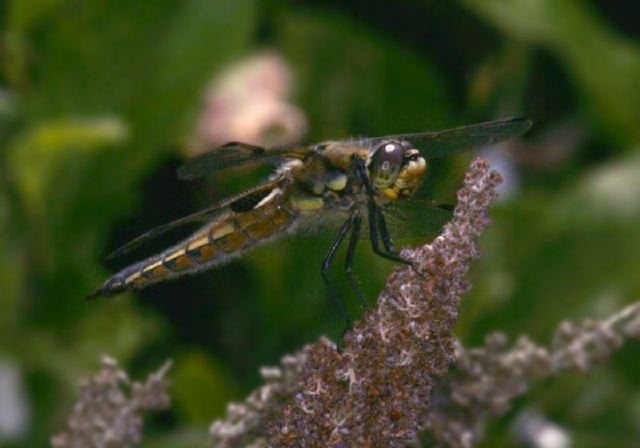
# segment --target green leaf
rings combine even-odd
[[[513,38],[542,46],[553,52],[560,63],[565,66],[570,76],[575,80],[578,92],[582,97],[591,115],[594,127],[602,129],[606,136],[621,146],[640,142],[640,50],[637,43],[626,40],[617,34],[582,2],[574,0],[463,0],[470,8]]]
[[[50,184],[54,171],[74,157],[87,157],[87,153],[112,145],[123,143],[127,138],[127,129],[124,123],[113,117],[102,118],[62,119],[40,124],[17,137],[9,148],[8,166],[26,209],[35,216],[41,213],[54,186]]]
[[[437,129],[451,122],[451,106],[443,80],[435,67],[431,64],[392,40],[383,38],[372,31],[343,17],[335,16],[319,10],[310,10],[303,13],[288,11],[279,17],[278,40],[285,55],[292,64],[296,75],[297,90],[304,107],[308,112],[315,139],[338,139],[355,134],[376,135]]]
[[[236,394],[235,385],[228,372],[224,369],[223,365],[204,353],[195,351],[179,356],[175,363],[175,371],[173,375],[174,387],[172,391],[176,409],[183,417],[186,422],[193,423],[210,423],[214,418],[223,416],[227,404]]]

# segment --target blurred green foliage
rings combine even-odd
[[[206,84],[220,69],[265,47],[281,53],[296,77],[294,101],[304,111],[310,122],[309,141],[433,129],[516,114],[532,117],[537,125],[510,166],[521,182],[494,212],[495,223],[481,242],[485,254],[473,274],[474,289],[464,300],[458,334],[472,344],[494,328],[513,334],[529,333],[543,342],[562,318],[600,317],[640,295],[640,51],[631,21],[640,12],[632,2],[580,2],[576,0],[484,0],[400,2],[261,2],[249,0],[123,1],[6,0],[0,10],[3,21],[0,56],[0,360],[11,362],[23,377],[31,415],[30,427],[7,446],[46,446],[48,435],[60,427],[72,403],[78,379],[96,368],[100,354],[109,352],[139,376],[168,356],[175,358],[173,410],[149,422],[148,446],[194,446],[206,438],[206,424],[224,413],[225,402],[241,398],[258,383],[257,369],[324,333],[337,336],[343,324],[328,302],[317,272],[326,242],[289,239],[260,248],[216,271],[107,301],[85,302],[82,297],[109,274],[101,255],[128,237],[188,210],[213,186],[218,197],[259,180],[258,174],[228,179],[221,175],[205,185],[180,185],[171,178],[180,150],[190,138]],[[513,410],[532,406],[571,430],[578,446],[637,446],[640,416],[639,345],[630,343],[609,365],[587,377],[571,376],[542,384]],[[435,163],[424,189],[424,196],[452,202],[469,155]],[[361,246],[355,263],[368,298],[373,299],[391,265]],[[506,417],[490,428],[486,446],[513,446]],[[567,128],[582,136],[574,144],[553,141],[548,131]],[[338,266],[333,273],[343,296],[355,303]],[[545,147],[556,148],[562,154],[551,158]]]

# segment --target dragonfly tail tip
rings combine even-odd
[[[85,296],[85,300],[90,301],[90,300],[94,300],[100,297],[105,295],[105,291],[101,286]]]
[[[85,300],[89,301],[90,300],[94,300],[102,297],[107,298],[112,297],[124,291],[124,288],[115,288],[107,282],[106,283],[97,288],[89,294],[85,296]]]

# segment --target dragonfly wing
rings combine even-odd
[[[189,224],[200,223],[208,221],[225,210],[232,210],[238,212],[248,210],[254,207],[263,199],[270,194],[273,189],[279,186],[282,179],[277,179],[246,191],[240,194],[232,196],[207,208],[154,228],[137,237],[109,254],[106,258],[107,260],[115,258],[125,254],[166,233]]]
[[[377,138],[380,143],[385,140],[407,140],[412,142],[420,149],[423,156],[430,159],[479,149],[485,146],[492,145],[513,138],[526,132],[532,125],[531,120],[519,117],[498,120],[444,130],[431,132],[400,134]],[[376,145],[376,138],[371,144]]]
[[[450,205],[441,203],[434,201],[425,201],[417,199],[410,199],[404,201],[391,204],[383,209],[383,213],[385,218],[390,235],[393,239],[414,238],[423,238],[434,237],[441,232],[444,225],[451,220],[453,207]]]
[[[382,209],[390,236],[395,240],[411,238],[427,238],[436,236],[447,222],[451,220],[453,207],[449,205],[431,201],[425,201],[417,199],[410,199],[391,204]],[[334,240],[337,236],[339,229],[349,217],[348,211],[322,211],[316,215],[301,218],[296,234],[303,237],[319,238],[325,240]],[[369,240],[368,226],[366,221],[361,228],[360,239]]]
[[[266,148],[254,145],[238,142],[230,142],[212,149],[189,160],[177,170],[178,177],[184,180],[193,180],[204,176],[212,172],[226,169],[231,167],[245,165],[251,163],[269,163],[276,164],[287,158],[303,158],[309,151],[308,147],[292,145],[270,148]]]

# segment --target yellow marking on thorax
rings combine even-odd
[[[338,174],[329,180],[328,180],[326,184],[328,188],[335,191],[339,191],[343,190],[346,186],[348,181],[348,177],[343,173],[338,173]]]
[[[324,200],[320,197],[311,196],[307,196],[300,194],[291,197],[291,202],[294,207],[298,210],[303,211],[309,211],[321,209],[324,205]]]
[[[312,185],[311,189],[314,194],[318,195],[322,194],[325,188],[325,184],[323,181],[317,180],[312,183]]]

